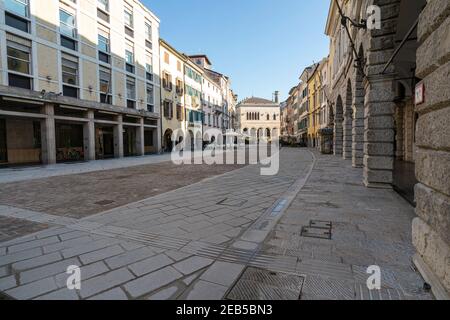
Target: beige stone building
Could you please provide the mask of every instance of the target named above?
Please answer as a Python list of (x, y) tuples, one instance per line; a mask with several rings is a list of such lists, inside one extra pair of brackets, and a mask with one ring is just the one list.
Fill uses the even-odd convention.
[(330, 87), (334, 124), (334, 153), (352, 161), (353, 166), (363, 168), (365, 186), (376, 188), (395, 188), (409, 201), (416, 205), (418, 217), (413, 224), (413, 241), (417, 251), (414, 262), (438, 298), (449, 298), (450, 282), (450, 168), (448, 127), (450, 111), (448, 67), (450, 54), (449, 25), (450, 3), (446, 0), (420, 0), (416, 1), (402, 0), (338, 0), (331, 3), (325, 32), (330, 38), (330, 52), (331, 74)]
[(53, 163), (57, 161), (90, 160), (158, 152), (160, 148), (159, 45), (159, 19), (138, 0), (103, 0), (49, 0), (44, 2), (36, 0), (5, 0), (0, 2), (0, 163), (7, 164), (34, 163)]
[(281, 118), (280, 106), (279, 103), (265, 99), (254, 97), (248, 98), (240, 102), (237, 106), (237, 110), (239, 126), (239, 131), (244, 134), (250, 137), (252, 141), (256, 142), (263, 138), (269, 140), (278, 139), (280, 134)]

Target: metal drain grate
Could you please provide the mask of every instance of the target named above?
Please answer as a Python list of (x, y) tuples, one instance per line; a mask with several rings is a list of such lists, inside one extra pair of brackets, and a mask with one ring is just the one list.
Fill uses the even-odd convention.
[(332, 236), (332, 222), (327, 221), (315, 220), (311, 220), (309, 226), (305, 226), (302, 228), (301, 235), (303, 237), (315, 238), (331, 240)]
[(237, 199), (232, 199), (226, 198), (216, 203), (219, 205), (234, 207), (240, 207), (244, 205), (244, 204), (248, 202), (247, 200)]
[(304, 277), (299, 275), (276, 272), (265, 269), (251, 267), (247, 267), (242, 275), (230, 291), (226, 297), (227, 300), (242, 300), (246, 301), (253, 300), (299, 300), (300, 298), (304, 281)]
[(103, 200), (101, 201), (95, 202), (94, 204), (102, 206), (106, 206), (111, 204), (115, 202), (116, 201), (110, 200)]

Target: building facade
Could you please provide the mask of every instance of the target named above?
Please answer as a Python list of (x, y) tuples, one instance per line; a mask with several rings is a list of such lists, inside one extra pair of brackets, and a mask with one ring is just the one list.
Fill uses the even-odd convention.
[(299, 90), (298, 88), (299, 94), (299, 105), (297, 125), (296, 132), (297, 141), (303, 146), (308, 146), (308, 137), (309, 115), (309, 105), (308, 82), (309, 74), (312, 70), (312, 67), (307, 67), (302, 73), (300, 77)]
[(186, 129), (185, 95), (184, 77), (185, 63), (186, 59), (184, 55), (175, 50), (172, 46), (162, 39), (160, 39), (161, 92), (162, 136), (162, 147), (165, 152), (172, 151), (174, 146), (178, 141), (173, 141), (173, 134), (178, 130)]
[(239, 120), (239, 131), (250, 138), (254, 142), (260, 141), (263, 138), (269, 141), (279, 138), (281, 126), (280, 116), (280, 108), (279, 103), (261, 98), (252, 97), (241, 101), (237, 106), (237, 111)]
[(419, 115), (416, 122), (417, 130), (415, 138), (415, 151), (416, 175), (419, 182), (415, 187), (416, 212), (418, 216), (413, 223), (413, 242), (417, 250), (417, 254), (414, 259), (415, 264), (424, 276), (426, 281), (431, 284), (433, 292), (438, 299), (450, 299), (450, 151), (450, 137), (449, 133), (450, 113), (450, 90), (449, 85), (450, 63), (450, 2), (443, 0), (433, 0), (427, 2), (420, 15), (418, 25), (417, 34), (420, 45), (417, 50), (417, 58), (416, 77), (423, 80), (417, 85), (423, 88), (424, 100), (418, 95), (421, 102), (415, 105), (414, 111)]
[(135, 0), (110, 2), (105, 0), (99, 1), (47, 1), (45, 7), (39, 0), (2, 0), (0, 4), (0, 130), (1, 149), (0, 163), (9, 164), (38, 163), (50, 164), (59, 161), (90, 160), (160, 152), (159, 52), (153, 50), (153, 46), (158, 47), (159, 31), (159, 19), (141, 3)]
[(191, 149), (195, 148), (200, 149), (202, 148), (204, 115), (201, 100), (202, 95), (203, 73), (203, 69), (194, 63), (190, 58), (186, 56), (184, 80), (185, 84), (185, 108), (186, 126), (184, 129), (186, 133), (186, 138), (190, 141)]
[(330, 67), (328, 58), (324, 58), (321, 62), (317, 71), (319, 75), (320, 79), (319, 104), (319, 110), (317, 115), (318, 119), (318, 125), (319, 129), (317, 130), (318, 148), (322, 153), (327, 154), (331, 154), (333, 151), (333, 124), (331, 108), (331, 104), (329, 98), (328, 98), (330, 94), (329, 89), (329, 81)]
[(390, 1), (372, 0), (352, 0), (348, 1), (331, 1), (326, 29), (326, 33), (330, 38), (330, 61), (331, 65), (330, 97), (334, 121), (334, 154), (351, 160), (354, 167), (363, 167), (365, 186), (377, 188), (394, 188), (416, 207), (417, 216), (413, 224), (413, 242), (418, 252), (413, 261), (431, 287), (436, 297), (448, 299), (450, 286), (450, 228), (449, 199), (450, 164), (448, 154), (448, 136), (449, 100), (448, 96), (449, 32), (449, 2), (444, 0), (417, 1), (395, 0)]
[(319, 68), (319, 63), (313, 67), (313, 69), (308, 79), (308, 102), (309, 110), (308, 133), (308, 146), (313, 148), (317, 148), (319, 144), (318, 141), (319, 119), (320, 101), (320, 88), (321, 84)]

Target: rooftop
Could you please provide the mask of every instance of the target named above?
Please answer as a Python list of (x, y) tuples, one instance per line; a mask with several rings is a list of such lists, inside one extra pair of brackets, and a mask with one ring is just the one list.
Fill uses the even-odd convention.
[(250, 97), (252, 98), (247, 98), (240, 102), (242, 103), (239, 104), (266, 104), (274, 105), (278, 104), (273, 101), (262, 98), (254, 97)]

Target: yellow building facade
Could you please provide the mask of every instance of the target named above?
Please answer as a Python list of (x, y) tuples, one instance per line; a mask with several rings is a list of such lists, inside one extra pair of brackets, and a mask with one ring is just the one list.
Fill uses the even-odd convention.
[(160, 38), (160, 46), (161, 86), (161, 97), (162, 129), (163, 135), (162, 148), (167, 151), (171, 151), (174, 145), (173, 134), (177, 130), (185, 129), (185, 91), (184, 82), (186, 57), (180, 53), (164, 40)]

